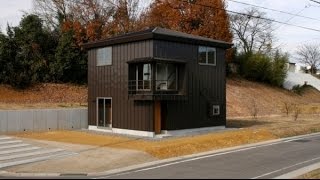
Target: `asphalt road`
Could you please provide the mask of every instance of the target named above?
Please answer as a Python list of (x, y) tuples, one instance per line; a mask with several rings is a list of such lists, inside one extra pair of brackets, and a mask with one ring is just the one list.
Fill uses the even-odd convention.
[(276, 177), (312, 164), (320, 162), (320, 135), (319, 135), (309, 137), (300, 139), (283, 141), (271, 144), (247, 148), (226, 152), (214, 154), (182, 160), (165, 164), (159, 164), (155, 166), (147, 167), (142, 169), (138, 169), (127, 172), (101, 177), (95, 177), (98, 178), (125, 179), (148, 179), (152, 178), (163, 179), (171, 178), (187, 179), (212, 178), (255, 179), (267, 179)]
[[(206, 178), (215, 179), (221, 178), (222, 179), (267, 179), (274, 178), (279, 176), (316, 163), (320, 163), (320, 134), (286, 140), (282, 140), (278, 142), (244, 148), (201, 156), (191, 158), (183, 159), (177, 161), (159, 164), (141, 169), (136, 169), (125, 172), (105, 176), (93, 177), (74, 175), (68, 175), (56, 177), (14, 177), (17, 178), (48, 179), (86, 179), (90, 178), (105, 179), (202, 179)], [(0, 177), (0, 178), (13, 178), (11, 177)]]

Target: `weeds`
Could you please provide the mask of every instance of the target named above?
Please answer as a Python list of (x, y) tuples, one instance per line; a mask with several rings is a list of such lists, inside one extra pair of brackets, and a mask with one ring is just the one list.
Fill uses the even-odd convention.
[(255, 99), (252, 99), (252, 101), (250, 105), (251, 105), (250, 110), (251, 112), (251, 116), (255, 119), (257, 119), (258, 111), (258, 107)]
[(292, 106), (291, 108), (292, 105), (290, 103), (286, 102), (284, 102), (284, 109), (287, 116), (289, 116), (289, 114), (291, 110)]
[(293, 120), (296, 121), (297, 121), (298, 118), (301, 113), (301, 108), (296, 104), (294, 104), (293, 107)]

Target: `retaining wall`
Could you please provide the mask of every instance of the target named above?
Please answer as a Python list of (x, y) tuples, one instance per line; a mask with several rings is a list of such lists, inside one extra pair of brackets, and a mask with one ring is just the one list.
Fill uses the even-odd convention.
[(42, 109), (20, 110), (0, 110), (0, 134), (34, 131), (35, 132), (57, 130), (68, 130), (77, 129), (88, 128), (88, 112), (87, 108), (74, 108), (72, 109)]

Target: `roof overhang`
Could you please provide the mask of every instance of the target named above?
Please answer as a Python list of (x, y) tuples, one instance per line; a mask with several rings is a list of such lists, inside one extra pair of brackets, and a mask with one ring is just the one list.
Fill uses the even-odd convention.
[(122, 35), (111, 38), (106, 39), (88, 43), (86, 43), (82, 45), (85, 49), (89, 50), (90, 49), (103, 47), (132, 42), (147, 40), (161, 40), (186, 43), (198, 45), (218, 47), (220, 48), (227, 49), (231, 48), (233, 45), (232, 43), (216, 40), (204, 37), (188, 34), (167, 29), (159, 28), (152, 28), (154, 29), (150, 29), (146, 30)]

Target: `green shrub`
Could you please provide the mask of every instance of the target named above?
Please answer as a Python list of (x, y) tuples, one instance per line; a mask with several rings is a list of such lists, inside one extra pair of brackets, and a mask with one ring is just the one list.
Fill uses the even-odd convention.
[(304, 91), (305, 90), (311, 87), (312, 87), (312, 86), (305, 84), (304, 85), (300, 86), (302, 85), (297, 85), (293, 86), (292, 90), (291, 91), (297, 94), (302, 95)]
[(269, 56), (264, 54), (258, 53), (253, 53), (241, 54), (238, 56), (236, 61), (240, 64), (240, 71), (239, 71), (241, 76), (249, 80), (264, 82), (273, 85), (278, 86), (282, 86), (286, 76), (286, 66), (285, 66), (288, 60), (288, 59), (287, 55), (282, 55), (278, 52), (276, 52), (274, 56)]

